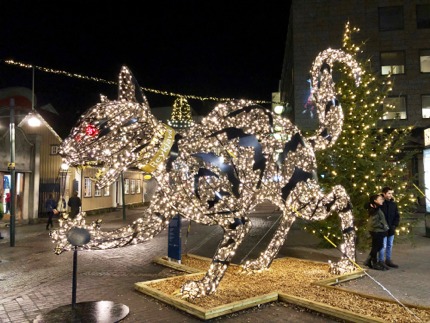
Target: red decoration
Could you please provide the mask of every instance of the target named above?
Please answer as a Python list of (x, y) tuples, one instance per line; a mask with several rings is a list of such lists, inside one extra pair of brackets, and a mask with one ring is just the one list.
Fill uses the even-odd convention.
[(97, 128), (93, 125), (91, 124), (87, 126), (85, 131), (86, 135), (93, 137), (96, 137), (97, 136), (99, 132)]

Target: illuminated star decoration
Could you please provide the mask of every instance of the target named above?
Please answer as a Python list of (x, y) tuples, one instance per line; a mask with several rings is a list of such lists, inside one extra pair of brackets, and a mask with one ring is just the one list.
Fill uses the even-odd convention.
[(135, 98), (135, 86), (130, 71), (123, 66), (120, 76), (119, 101), (109, 101), (105, 98), (85, 114), (61, 146), (61, 153), (67, 162), (74, 165), (91, 164), (101, 165), (97, 184), (108, 185), (127, 167), (137, 167), (152, 174), (158, 185), (150, 205), (143, 217), (124, 227), (109, 232), (100, 230), (100, 223), (86, 224), (84, 212), (73, 219), (60, 219), (60, 229), (51, 232), (57, 255), (72, 248), (67, 241), (67, 232), (74, 226), (87, 228), (92, 236), (90, 242), (80, 248), (89, 250), (122, 247), (147, 241), (167, 227), (171, 219), (178, 214), (193, 221), (208, 225), (219, 225), (224, 229), (224, 234), (207, 272), (201, 280), (186, 282), (181, 289), (182, 296), (190, 299), (214, 293), (238, 247), (251, 229), (249, 214), (259, 204), (266, 200), (271, 202), (283, 212), (278, 227), (266, 249), (258, 257), (243, 264), (243, 271), (250, 272), (267, 269), (280, 250), (289, 230), (298, 216), (306, 220), (323, 220), (335, 211), (339, 215), (342, 229), (343, 243), (340, 247), (343, 255), (339, 262), (330, 264), (331, 272), (338, 274), (354, 270), (355, 250), (355, 233), (349, 197), (342, 186), (336, 186), (329, 190), (322, 191), (316, 180), (316, 169), (315, 150), (324, 149), (334, 144), (341, 130), (343, 122), (342, 110), (335, 97), (331, 68), (334, 60), (348, 64), (359, 82), (360, 70), (356, 62), (342, 51), (328, 49), (318, 55), (312, 68), (314, 95), (321, 125), (314, 137), (304, 138), (298, 128), (289, 121), (250, 101), (241, 100), (219, 104), (203, 121), (176, 136), (172, 129), (158, 121), (151, 115), (145, 97), (140, 104)]

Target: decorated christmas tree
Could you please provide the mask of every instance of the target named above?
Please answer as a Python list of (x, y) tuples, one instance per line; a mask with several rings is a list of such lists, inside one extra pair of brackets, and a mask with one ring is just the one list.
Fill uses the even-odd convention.
[(176, 129), (187, 128), (191, 127), (194, 123), (191, 113), (191, 108), (186, 98), (181, 96), (177, 98), (174, 102), (173, 107), (171, 118), (168, 122), (168, 125)]
[[(413, 211), (416, 206), (417, 191), (413, 187), (413, 177), (410, 171), (411, 157), (415, 152), (407, 147), (409, 135), (413, 128), (392, 128), (389, 121), (384, 121), (380, 123), (387, 111), (382, 108), (384, 99), (391, 90), (392, 84), (390, 76), (381, 76), (373, 72), (370, 67), (370, 60), (362, 61), (358, 56), (363, 53), (357, 45), (353, 44), (352, 34), (359, 31), (357, 28), (351, 29), (349, 23), (345, 27), (343, 50), (354, 56), (361, 66), (363, 71), (361, 84), (357, 87), (348, 70), (339, 65), (335, 70), (338, 97), (344, 112), (344, 122), (343, 131), (336, 143), (331, 149), (321, 151), (317, 153), (319, 181), (323, 187), (332, 187), (339, 184), (343, 186), (351, 197), (359, 246), (363, 248), (369, 248), (367, 240), (368, 234), (366, 225), (368, 217), (366, 206), (370, 195), (380, 193), (384, 186), (390, 186), (394, 191), (395, 199), (398, 204), (401, 218), (406, 218), (408, 213)], [(326, 236), (336, 244), (341, 237), (337, 216), (333, 216), (326, 221), (325, 225), (319, 224), (306, 227), (317, 235)], [(404, 235), (409, 233), (409, 224), (402, 220), (396, 234)]]

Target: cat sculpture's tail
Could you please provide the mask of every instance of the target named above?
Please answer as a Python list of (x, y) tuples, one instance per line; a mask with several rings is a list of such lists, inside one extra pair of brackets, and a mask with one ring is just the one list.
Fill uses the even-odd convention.
[(341, 50), (332, 49), (328, 49), (321, 52), (316, 58), (311, 68), (312, 78), (312, 89), (315, 100), (319, 122), (319, 126), (316, 132), (312, 137), (308, 138), (313, 145), (315, 151), (326, 149), (335, 143), (342, 130), (344, 117), (342, 109), (336, 97), (336, 91), (332, 76), (332, 67), (335, 62), (343, 63), (349, 67), (355, 80), (357, 87), (361, 81), (362, 70), (359, 65), (352, 55), (348, 54)]

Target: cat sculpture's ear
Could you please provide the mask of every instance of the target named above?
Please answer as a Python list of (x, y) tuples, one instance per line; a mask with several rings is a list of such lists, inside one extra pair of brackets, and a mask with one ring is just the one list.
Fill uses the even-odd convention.
[(148, 102), (143, 92), (136, 79), (127, 66), (123, 66), (120, 73), (119, 78), (119, 101), (129, 101), (142, 103), (148, 106)]
[(123, 66), (119, 75), (119, 88), (118, 97), (119, 101), (131, 101), (136, 102), (135, 93), (135, 85), (134, 83), (132, 74), (130, 70), (125, 66)]

